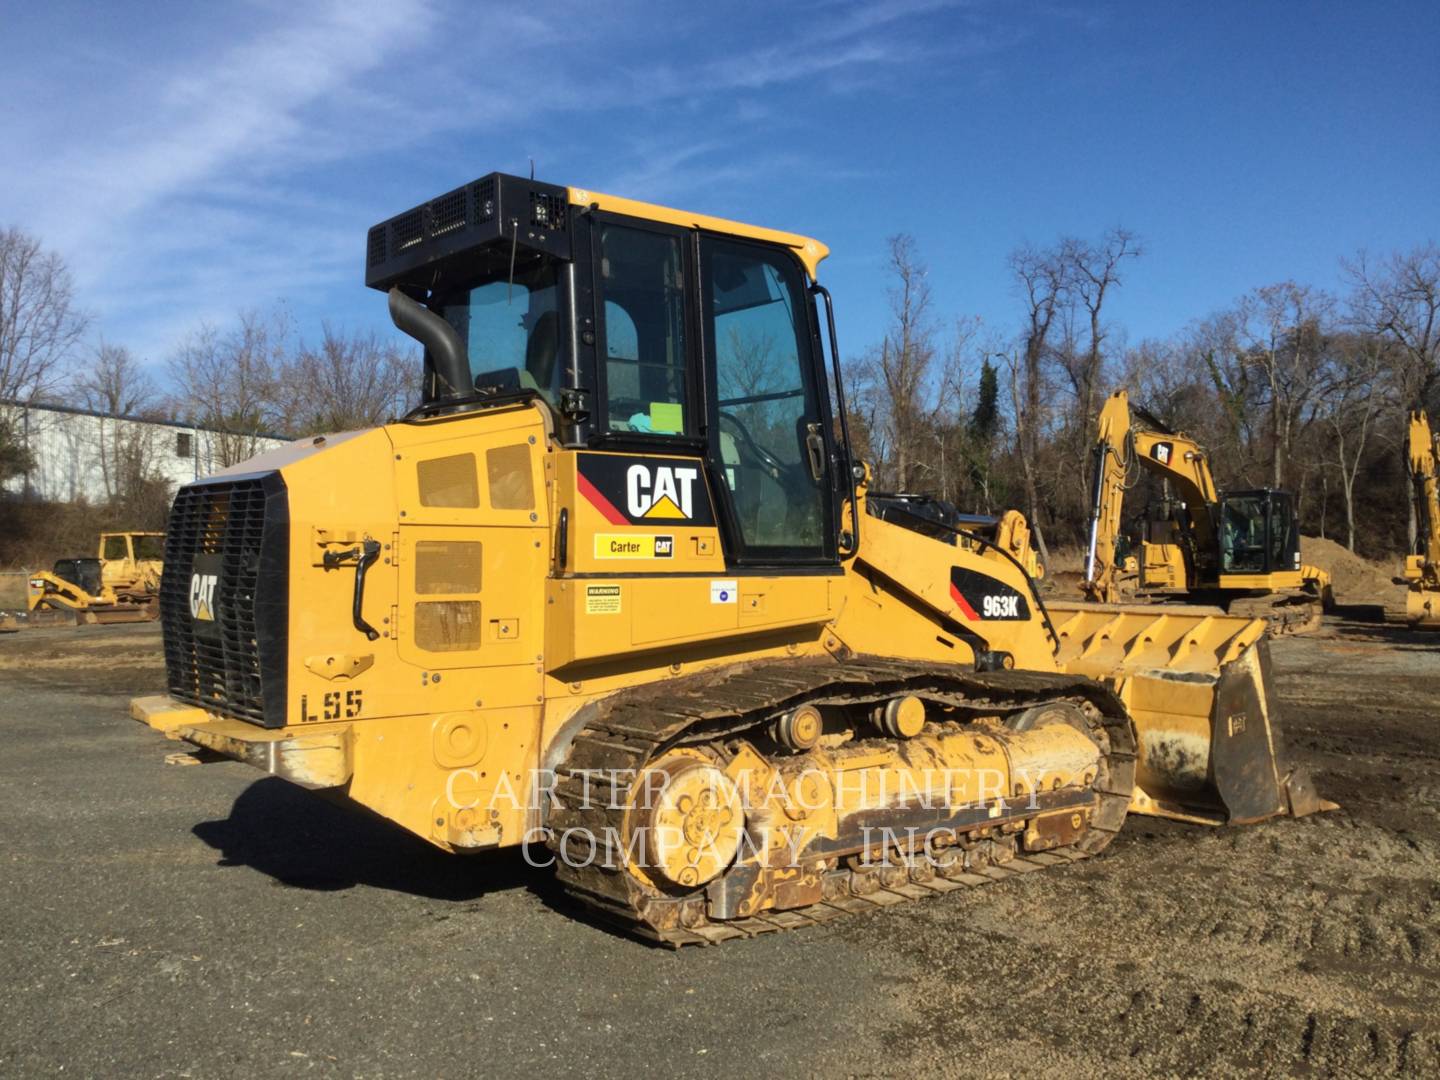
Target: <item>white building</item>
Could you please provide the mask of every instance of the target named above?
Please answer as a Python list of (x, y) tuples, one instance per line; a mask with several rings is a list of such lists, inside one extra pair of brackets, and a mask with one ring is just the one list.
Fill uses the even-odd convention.
[(172, 489), (221, 469), (224, 465), (285, 444), (279, 437), (243, 435), (174, 422), (113, 415), (57, 405), (0, 401), (14, 438), (27, 448), (33, 463), (30, 471), (3, 484), (6, 494), (50, 501), (104, 502), (114, 494), (122, 457), (143, 462), (145, 474), (166, 480)]

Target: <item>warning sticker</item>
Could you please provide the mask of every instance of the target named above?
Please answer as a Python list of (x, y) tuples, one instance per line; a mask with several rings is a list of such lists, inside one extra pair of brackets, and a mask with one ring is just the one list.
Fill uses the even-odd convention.
[(710, 581), (710, 598), (712, 604), (732, 604), (737, 603), (737, 580)]
[(621, 612), (621, 585), (586, 585), (585, 590), (585, 614), (616, 614)]
[(596, 533), (594, 539), (594, 551), (596, 559), (641, 559), (672, 558), (674, 551), (674, 535)]

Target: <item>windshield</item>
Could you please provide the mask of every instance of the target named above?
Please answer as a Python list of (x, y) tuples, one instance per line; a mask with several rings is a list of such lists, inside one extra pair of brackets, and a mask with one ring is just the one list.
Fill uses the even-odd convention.
[[(513, 282), (510, 273), (511, 250), (486, 253), (486, 268), (459, 287), (437, 290), (438, 300), (430, 305), (452, 325), (466, 344), (474, 390), (501, 393), (524, 389), (538, 390), (553, 407), (556, 403), (562, 375), (562, 336), (559, 306), (559, 261), (547, 256), (521, 251), (515, 259)], [(434, 381), (427, 370), (425, 393), (427, 402), (437, 397)]]
[(1266, 524), (1265, 501), (1263, 496), (1227, 496), (1223, 502), (1222, 533), (1221, 537), (1222, 571), (1231, 573), (1266, 572)]

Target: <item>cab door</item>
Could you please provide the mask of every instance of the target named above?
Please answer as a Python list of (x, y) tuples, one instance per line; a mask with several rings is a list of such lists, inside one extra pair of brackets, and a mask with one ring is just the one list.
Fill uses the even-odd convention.
[(706, 384), (708, 466), (720, 503), (727, 562), (744, 567), (825, 567), (837, 563), (827, 413), (809, 322), (810, 309), (799, 264), (784, 249), (703, 234), (699, 238), (701, 311)]

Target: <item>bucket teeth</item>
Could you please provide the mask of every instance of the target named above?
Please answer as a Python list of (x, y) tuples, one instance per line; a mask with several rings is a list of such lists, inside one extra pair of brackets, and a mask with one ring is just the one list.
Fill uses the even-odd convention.
[(1339, 809), (1339, 804), (1323, 798), (1319, 795), (1307, 770), (1298, 767), (1292, 769), (1283, 782), (1283, 786), (1288, 804), (1289, 815), (1293, 817), (1303, 817), (1311, 814)]

